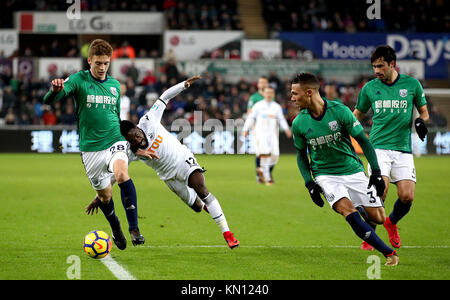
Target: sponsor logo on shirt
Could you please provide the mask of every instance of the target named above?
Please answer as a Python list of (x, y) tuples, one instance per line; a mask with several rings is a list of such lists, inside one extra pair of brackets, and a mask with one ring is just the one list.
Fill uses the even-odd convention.
[(390, 112), (394, 112), (394, 110), (397, 110), (397, 112), (404, 111), (402, 112), (407, 112), (408, 102), (407, 100), (376, 100), (375, 103), (375, 111), (376, 113), (390, 111)]
[(163, 136), (162, 138), (159, 134), (155, 139), (152, 144), (147, 151), (148, 152), (152, 153), (153, 154), (155, 153), (155, 149), (156, 151), (160, 146), (163, 141)]
[(115, 97), (100, 95), (87, 95), (87, 100), (86, 98), (87, 106), (88, 108), (92, 106), (93, 104), (97, 105), (94, 107), (98, 107), (99, 104), (103, 104), (104, 108), (106, 104), (111, 105), (116, 105), (117, 101), (117, 98)]
[(337, 132), (333, 134), (332, 134), (309, 139), (309, 143), (314, 151), (318, 146), (321, 148), (323, 144), (324, 145), (330, 146), (330, 143), (334, 143), (341, 140), (341, 132)]

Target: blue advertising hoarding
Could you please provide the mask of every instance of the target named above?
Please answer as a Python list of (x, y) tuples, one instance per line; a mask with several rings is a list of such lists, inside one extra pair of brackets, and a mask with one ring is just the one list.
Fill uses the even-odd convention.
[(391, 46), (397, 51), (397, 60), (414, 59), (419, 59), (424, 61), (425, 69), (425, 77), (432, 79), (441, 79), (448, 78), (449, 74), (450, 48), (450, 43), (449, 34), (445, 33), (422, 33), (413, 34), (391, 33), (387, 34), (383, 33), (322, 33), (300, 32), (280, 32), (278, 38), (293, 42), (313, 52), (318, 59), (352, 59), (369, 60), (372, 52), (377, 46), (386, 44)]

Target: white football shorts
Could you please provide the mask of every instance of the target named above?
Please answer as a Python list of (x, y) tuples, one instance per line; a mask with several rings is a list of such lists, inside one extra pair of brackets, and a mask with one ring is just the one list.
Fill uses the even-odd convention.
[(317, 184), (322, 188), (325, 197), (331, 207), (339, 200), (345, 197), (351, 200), (355, 207), (361, 206), (368, 207), (382, 207), (383, 203), (380, 197), (377, 196), (375, 187), (373, 186), (367, 189), (369, 179), (364, 172), (359, 172), (354, 174), (337, 176), (333, 175), (320, 175), (315, 178)]
[[(414, 163), (413, 154), (390, 150), (379, 149), (375, 149), (378, 161), (379, 166), (381, 171), (381, 175), (388, 177), (391, 183), (394, 183), (403, 180), (410, 180), (416, 183), (416, 175)], [(369, 164), (368, 169), (369, 174), (371, 174), (371, 169)]]
[(274, 134), (262, 133), (255, 133), (255, 155), (258, 156), (263, 155), (267, 155), (271, 154), (272, 155), (279, 156), (280, 152), (279, 147), (279, 136)]
[(114, 177), (113, 168), (114, 162), (119, 159), (124, 160), (127, 164), (128, 162), (127, 150), (129, 146), (128, 142), (124, 141), (117, 142), (107, 149), (101, 151), (91, 152), (81, 152), (81, 158), (86, 171), (86, 174), (89, 179), (92, 186), (95, 190), (102, 190), (106, 188), (110, 183), (112, 175)]
[(182, 162), (178, 164), (177, 171), (176, 175), (173, 177), (164, 181), (169, 188), (182, 200), (189, 206), (193, 205), (196, 199), (197, 195), (194, 189), (188, 186), (189, 177), (194, 171), (199, 170), (204, 172), (203, 168), (198, 164), (194, 156), (191, 151), (186, 151), (186, 159)]

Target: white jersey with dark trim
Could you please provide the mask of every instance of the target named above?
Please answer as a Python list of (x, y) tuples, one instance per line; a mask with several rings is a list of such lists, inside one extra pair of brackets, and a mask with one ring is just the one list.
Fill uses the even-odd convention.
[[(185, 160), (185, 154), (188, 149), (185, 145), (181, 144), (176, 137), (165, 129), (160, 122), (168, 101), (180, 93), (185, 89), (184, 82), (182, 82), (168, 89), (155, 103), (152, 107), (139, 121), (137, 127), (143, 130), (148, 142), (148, 146), (145, 150), (148, 152), (153, 153), (159, 156), (159, 159), (146, 159), (138, 158), (156, 171), (161, 180), (166, 180), (175, 176), (177, 172), (177, 165)], [(137, 159), (135, 155), (134, 160)]]

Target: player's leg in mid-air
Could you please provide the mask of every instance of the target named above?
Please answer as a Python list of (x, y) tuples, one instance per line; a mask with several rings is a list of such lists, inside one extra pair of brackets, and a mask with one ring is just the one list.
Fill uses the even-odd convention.
[(364, 221), (359, 214), (349, 199), (344, 197), (339, 200), (333, 205), (333, 209), (344, 217), (351, 227), (356, 235), (363, 240), (373, 247), (385, 256), (387, 260), (386, 265), (390, 266), (394, 266), (398, 264), (398, 256), (396, 252), (385, 244), (378, 236), (371, 226)]
[(233, 248), (239, 245), (239, 241), (235, 239), (229, 228), (228, 224), (222, 209), (217, 199), (206, 189), (205, 180), (203, 174), (204, 170), (199, 166), (191, 153), (187, 153), (185, 162), (178, 166), (178, 171), (175, 177), (164, 181), (169, 188), (183, 201), (196, 212), (207, 211), (220, 229), (224, 237), (230, 248)]
[(235, 238), (233, 234), (230, 230), (226, 219), (223, 211), (219, 202), (212, 193), (209, 192), (206, 186), (203, 171), (197, 169), (190, 174), (188, 181), (188, 186), (194, 190), (198, 196), (206, 206), (207, 210), (215, 222), (221, 230), (224, 237), (227, 242), (229, 247), (232, 249), (235, 247), (239, 246), (239, 241)]
[(367, 189), (368, 180), (364, 173), (360, 172), (352, 175), (338, 176), (330, 176), (324, 175), (316, 177), (316, 182), (320, 185), (329, 204), (336, 212), (342, 215), (349, 224), (356, 235), (384, 255), (387, 259), (386, 265), (393, 266), (398, 264), (398, 257), (396, 252), (385, 244), (377, 235), (371, 226), (362, 219), (355, 206), (363, 206), (367, 208), (373, 221), (378, 223), (382, 223), (385, 217), (381, 199), (376, 196), (376, 192), (374, 188)]

